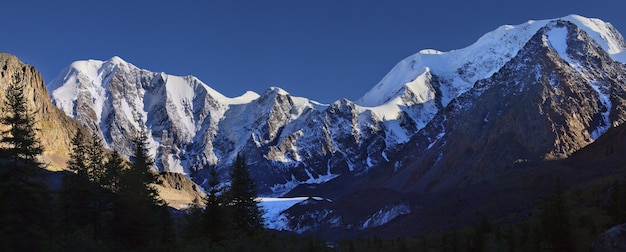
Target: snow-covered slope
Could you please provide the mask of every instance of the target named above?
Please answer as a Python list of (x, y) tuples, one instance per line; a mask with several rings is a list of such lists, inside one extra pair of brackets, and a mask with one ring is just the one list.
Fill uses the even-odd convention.
[[(410, 107), (421, 104), (416, 113), (409, 113), (416, 122), (429, 122), (438, 110), (448, 105), (450, 101), (472, 88), (476, 81), (490, 77), (515, 56), (518, 52), (536, 32), (550, 22), (557, 19), (546, 20), (532, 21), (517, 25), (504, 25), (484, 35), (473, 44), (465, 48), (446, 52), (442, 52), (431, 49), (423, 50), (401, 61), (375, 86), (358, 100), (357, 104), (370, 108), (381, 118), (394, 118), (403, 107)], [(559, 19), (574, 23), (583, 30), (617, 61), (625, 62), (624, 52), (626, 48), (626, 43), (620, 33), (610, 24), (598, 19), (588, 18), (576, 15), (570, 15)], [(426, 123), (418, 123), (418, 129), (423, 127)]]
[[(245, 153), (251, 162), (252, 173), (262, 194), (279, 195), (302, 183), (322, 183), (343, 174), (366, 174), (372, 168), (394, 163), (390, 157), (410, 141), (453, 101), (474, 88), (476, 82), (491, 77), (519, 53), (520, 49), (541, 29), (552, 20), (540, 20), (513, 26), (506, 25), (486, 34), (471, 46), (448, 52), (424, 50), (401, 61), (374, 87), (356, 102), (343, 99), (326, 106), (302, 97), (294, 97), (284, 90), (274, 87), (261, 94), (250, 92), (235, 98), (226, 97), (193, 76), (175, 76), (141, 69), (117, 57), (105, 61), (91, 60), (74, 62), (47, 86), (56, 105), (90, 130), (104, 139), (109, 148), (116, 150), (126, 156), (130, 155), (132, 135), (143, 128), (150, 135), (150, 149), (160, 170), (185, 173), (201, 184), (207, 175), (205, 168), (215, 166), (219, 169), (227, 169), (237, 153)], [(621, 35), (611, 25), (600, 20), (571, 15), (561, 19), (576, 24), (616, 60), (623, 61), (626, 44)], [(443, 131), (428, 137), (430, 146), (444, 135)], [(563, 57), (567, 46), (557, 45)], [(557, 30), (548, 39), (563, 35)], [(612, 101), (604, 99), (606, 107)]]
[[(87, 128), (104, 139), (109, 147), (127, 156), (131, 154), (131, 141), (135, 133), (145, 128), (151, 136), (149, 145), (151, 152), (156, 158), (160, 168), (164, 170), (189, 174), (190, 165), (194, 164), (194, 160), (185, 160), (179, 156), (179, 148), (201, 142), (215, 134), (217, 123), (223, 116), (229, 106), (246, 103), (258, 98), (257, 94), (250, 92), (236, 98), (228, 98), (191, 76), (181, 77), (142, 70), (118, 57), (114, 57), (106, 61), (91, 60), (74, 62), (48, 85), (52, 90), (53, 102), (67, 114), (82, 122)], [(204, 164), (215, 164), (217, 159), (213, 153), (196, 150), (196, 160)], [(178, 147), (172, 143), (183, 144)], [(209, 145), (211, 141), (203, 141)]]
[(410, 190), (419, 191), (444, 190), (485, 180), (520, 163), (545, 159), (563, 159), (591, 143), (610, 128), (625, 123), (626, 116), (626, 65), (615, 61), (602, 45), (576, 23), (568, 20), (554, 20), (541, 27), (514, 57), (490, 77), (476, 82), (471, 89), (452, 100), (445, 110), (435, 116), (429, 125), (418, 133), (400, 156), (402, 168), (387, 184), (397, 190)]

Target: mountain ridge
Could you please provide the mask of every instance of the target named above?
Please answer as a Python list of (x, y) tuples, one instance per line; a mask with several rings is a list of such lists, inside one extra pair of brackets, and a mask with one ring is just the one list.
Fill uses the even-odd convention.
[[(301, 184), (322, 183), (343, 174), (367, 174), (373, 167), (394, 167), (385, 169), (398, 170), (403, 164), (399, 158), (389, 158), (408, 145), (420, 134), (426, 134), (435, 117), (469, 91), (475, 89), (475, 83), (491, 77), (513, 58), (538, 30), (556, 20), (564, 20), (578, 27), (601, 47), (609, 56), (619, 58), (626, 46), (622, 36), (608, 23), (575, 15), (557, 19), (532, 21), (516, 26), (502, 26), (480, 38), (476, 43), (465, 48), (448, 52), (424, 50), (400, 62), (375, 86), (358, 101), (341, 100), (325, 105), (300, 97), (294, 97), (282, 89), (270, 88), (261, 95), (249, 92), (238, 98), (227, 98), (193, 76), (179, 77), (140, 69), (116, 57), (106, 61), (90, 61), (110, 68), (91, 69), (82, 75), (78, 68), (73, 73), (70, 66), (49, 85), (56, 104), (68, 114), (80, 120), (86, 127), (102, 136), (107, 145), (125, 155), (129, 155), (129, 134), (143, 128), (150, 132), (150, 148), (160, 170), (185, 173), (201, 184), (206, 176), (206, 168), (211, 166), (227, 169), (236, 152), (245, 152), (254, 163), (253, 177), (257, 179), (260, 191), (265, 195), (280, 195)], [(442, 130), (424, 135), (422, 146), (432, 147), (446, 134)], [(607, 107), (609, 99), (602, 98), (603, 106)], [(84, 61), (71, 64), (82, 67)]]

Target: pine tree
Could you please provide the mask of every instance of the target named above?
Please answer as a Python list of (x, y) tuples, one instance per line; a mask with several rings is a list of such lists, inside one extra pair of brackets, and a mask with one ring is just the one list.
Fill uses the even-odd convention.
[(207, 234), (209, 240), (216, 242), (220, 241), (225, 238), (225, 234), (229, 232), (226, 224), (224, 220), (227, 214), (224, 207), (225, 200), (224, 199), (224, 192), (220, 186), (219, 176), (215, 167), (212, 167), (209, 173), (209, 179), (208, 183), (209, 189), (207, 194), (204, 199), (205, 207), (202, 220), (203, 224), (202, 230)]
[(126, 162), (122, 158), (117, 151), (114, 151), (108, 159), (104, 165), (104, 169), (105, 173), (104, 172), (102, 184), (109, 192), (113, 193), (117, 193), (119, 190), (121, 177), (123, 172), (126, 168)]
[(87, 160), (87, 170), (90, 181), (101, 186), (104, 179), (105, 173), (105, 169), (104, 154), (101, 141), (99, 137), (95, 135), (92, 135), (91, 142), (86, 146)]
[(186, 221), (186, 225), (184, 234), (184, 238), (190, 241), (193, 241), (199, 238), (203, 237), (204, 232), (203, 221), (203, 209), (199, 199), (195, 197), (193, 201), (186, 210), (185, 221)]
[(36, 136), (36, 131), (38, 130), (35, 126), (35, 113), (29, 110), (23, 93), (24, 85), (16, 81), (14, 84), (9, 85), (5, 92), (6, 96), (4, 104), (3, 110), (9, 113), (0, 119), (0, 123), (9, 126), (8, 130), (2, 132), (2, 138), (0, 141), (1, 146), (6, 159), (10, 160), (12, 166), (21, 168), (12, 170), (12, 172), (20, 173), (20, 176), (27, 179), (34, 174), (37, 168), (41, 168), (45, 165), (39, 161), (39, 157), (43, 152), (43, 148)]
[(74, 172), (81, 177), (88, 178), (87, 171), (87, 159), (86, 155), (87, 151), (87, 147), (84, 141), (84, 135), (81, 130), (78, 130), (74, 136), (71, 141), (72, 149), (70, 154), (70, 158), (67, 163), (67, 169)]
[(571, 225), (569, 219), (569, 208), (565, 197), (560, 178), (557, 180), (554, 188), (553, 195), (547, 198), (544, 204), (541, 215), (541, 222), (543, 229), (543, 235), (547, 241), (552, 251), (572, 251), (573, 247), (573, 243), (571, 231)]
[(158, 193), (151, 183), (156, 182), (156, 177), (152, 172), (153, 162), (146, 147), (147, 143), (147, 136), (143, 130), (133, 141), (135, 147), (134, 154), (131, 158), (131, 164), (129, 168), (123, 172), (119, 183), (118, 198), (115, 208), (116, 226), (115, 230), (117, 237), (123, 241), (132, 248), (143, 246), (158, 239), (164, 230), (159, 224), (165, 222), (162, 207), (166, 206), (164, 202), (158, 198)]
[(62, 189), (60, 197), (61, 201), (61, 220), (63, 224), (63, 228), (68, 234), (76, 232), (90, 232), (94, 240), (100, 239), (106, 225), (105, 220), (105, 216), (110, 215), (110, 207), (112, 200), (111, 196), (103, 184), (105, 171), (104, 156), (100, 141), (95, 137), (87, 143), (84, 134), (79, 130), (72, 139), (72, 150), (68, 164), (68, 169), (73, 172), (64, 176), (62, 183)]
[(158, 193), (152, 184), (156, 182), (156, 177), (152, 170), (154, 166), (154, 163), (147, 149), (147, 137), (145, 131), (141, 131), (138, 136), (132, 141), (135, 147), (134, 154), (131, 158), (132, 163), (128, 170), (123, 173), (122, 180), (122, 193), (127, 195), (133, 198), (148, 202), (153, 205), (164, 205), (164, 202), (158, 198)]
[(24, 86), (18, 79), (8, 86), (2, 109), (7, 115), (0, 118), (0, 122), (10, 128), (3, 132), (0, 140), (3, 156), (0, 162), (0, 218), (0, 247), (9, 250), (41, 250), (42, 241), (46, 238), (50, 223), (46, 210), (49, 210), (50, 195), (46, 185), (41, 182), (41, 174), (40, 169), (45, 168), (44, 164), (39, 161), (39, 156), (44, 152), (36, 136), (35, 113), (28, 109), (23, 92)]
[(228, 197), (229, 214), (231, 214), (234, 232), (242, 232), (248, 234), (253, 234), (263, 229), (263, 223), (262, 212), (258, 205), (256, 200), (257, 196), (254, 180), (251, 177), (244, 156), (238, 155), (234, 163), (234, 167), (230, 175), (231, 185), (228, 193)]
[(92, 186), (89, 180), (88, 167), (87, 147), (84, 141), (84, 135), (79, 129), (72, 139), (72, 150), (70, 154), (70, 158), (67, 163), (67, 167), (72, 173), (67, 174), (63, 177), (60, 196), (60, 200), (61, 210), (60, 208), (62, 227), (67, 232), (73, 232), (77, 229), (88, 225), (93, 213), (90, 207), (91, 203), (94, 198), (94, 194)]

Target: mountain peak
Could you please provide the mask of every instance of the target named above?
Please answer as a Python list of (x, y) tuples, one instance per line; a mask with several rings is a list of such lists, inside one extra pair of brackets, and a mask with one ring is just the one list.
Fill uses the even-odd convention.
[(109, 62), (117, 64), (121, 64), (128, 63), (120, 57), (118, 56), (114, 56), (112, 57), (106, 61)]
[[(425, 136), (420, 148), (437, 148), (436, 142), (448, 139), (446, 125), (458, 126), (446, 121), (455, 120), (454, 106), (470, 106), (483, 91), (493, 87), (512, 90), (516, 94), (526, 94), (520, 87), (536, 86), (536, 75), (528, 74), (545, 61), (570, 74), (561, 78), (577, 76), (576, 83), (588, 76), (568, 66), (573, 63), (594, 64), (593, 56), (601, 54), (600, 61), (612, 63), (607, 52), (619, 51), (626, 47), (620, 34), (607, 23), (574, 15), (559, 19), (532, 21), (517, 25), (504, 25), (484, 35), (473, 44), (461, 49), (443, 52), (432, 49), (421, 51), (402, 60), (374, 87), (356, 102), (343, 99), (326, 106), (302, 97), (295, 97), (279, 87), (270, 87), (261, 94), (250, 92), (235, 98), (225, 97), (193, 76), (180, 77), (138, 69), (117, 56), (105, 61), (88, 60), (75, 62), (51, 84), (56, 105), (103, 137), (108, 145), (126, 155), (130, 154), (128, 133), (144, 127), (151, 138), (151, 152), (159, 169), (189, 174), (202, 181), (206, 167), (227, 168), (236, 152), (245, 152), (252, 160), (259, 160), (254, 175), (264, 193), (279, 193), (292, 188), (301, 182), (322, 180), (337, 174), (365, 172), (369, 169), (387, 163), (391, 164), (398, 150), (421, 135)], [(591, 83), (587, 97), (595, 98), (592, 117), (584, 130), (602, 133), (608, 124), (615, 121), (607, 111), (615, 110), (619, 104), (606, 98), (609, 94), (606, 87)], [(515, 82), (483, 81), (491, 78), (515, 58), (524, 63), (527, 59), (526, 71), (508, 70), (505, 79), (517, 73), (528, 82), (523, 85)], [(495, 109), (505, 106), (501, 99), (493, 98), (484, 109), (474, 111), (476, 125), (497, 121)], [(593, 73), (601, 72), (601, 66), (589, 65)], [(552, 22), (567, 24), (567, 29), (560, 28)], [(603, 49), (601, 43), (589, 43), (593, 40), (605, 41)], [(595, 52), (593, 55), (573, 55), (577, 53)], [(522, 64), (508, 64), (512, 69)], [(567, 54), (577, 61), (568, 61)], [(512, 96), (504, 89), (501, 94)], [(541, 56), (533, 49), (541, 49)], [(395, 170), (404, 165), (397, 163)]]
[[(626, 58), (623, 53), (626, 49), (626, 43), (623, 37), (611, 24), (595, 18), (588, 18), (573, 14), (560, 18), (541, 20), (531, 20), (518, 25), (503, 25), (479, 38), (475, 43), (465, 48), (444, 52), (438, 51), (433, 49), (423, 50), (402, 60), (375, 86), (358, 100), (358, 104), (369, 107), (380, 106), (403, 94), (398, 92), (406, 85), (413, 82), (413, 86), (420, 85), (414, 81), (424, 73), (424, 69), (429, 68), (433, 74), (447, 80), (442, 87), (439, 95), (444, 106), (456, 97), (472, 88), (476, 81), (490, 77), (516, 54), (537, 31), (552, 21), (559, 20), (569, 21), (582, 29), (608, 53), (616, 60), (620, 61)], [(421, 86), (427, 86), (424, 82)]]
[(560, 19), (569, 21), (584, 30), (594, 40), (601, 45), (602, 48), (608, 53), (612, 55), (617, 54), (626, 50), (626, 43), (621, 33), (620, 33), (609, 23), (597, 18), (589, 18), (574, 14), (572, 14)]
[(270, 94), (287, 95), (291, 95), (288, 92), (283, 89), (282, 88), (273, 86), (273, 87), (268, 88), (265, 93), (266, 95)]

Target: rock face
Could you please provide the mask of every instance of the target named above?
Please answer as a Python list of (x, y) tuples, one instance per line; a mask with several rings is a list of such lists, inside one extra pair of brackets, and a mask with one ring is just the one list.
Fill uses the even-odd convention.
[(192, 181), (184, 175), (179, 173), (175, 173), (163, 172), (158, 175), (154, 185), (158, 192), (160, 198), (164, 200), (169, 206), (178, 209), (186, 209), (197, 199), (199, 204), (203, 204), (203, 197), (205, 196), (201, 189)]
[[(48, 91), (39, 72), (33, 67), (18, 60), (18, 58), (10, 54), (0, 53), (0, 97), (5, 98), (4, 93), (7, 87), (13, 83), (20, 82), (25, 84), (24, 92), (28, 108), (32, 111), (36, 112), (36, 122), (35, 126), (39, 129), (38, 135), (44, 150), (43, 158), (45, 162), (49, 164), (48, 168), (54, 170), (62, 169), (67, 161), (70, 148), (70, 140), (81, 127), (79, 123), (69, 117), (62, 111), (52, 104)], [(4, 116), (4, 110), (1, 110), (0, 115)]]
[(626, 251), (626, 224), (622, 224), (611, 228), (598, 236), (598, 237), (593, 243), (591, 247), (590, 251), (595, 252), (611, 252)]
[(615, 61), (579, 27), (568, 21), (558, 20), (549, 23), (538, 31), (515, 56), (490, 78), (477, 81), (473, 88), (454, 100), (443, 110), (408, 144), (398, 157), (403, 168), (387, 182), (388, 186), (397, 190), (422, 192), (432, 190), (441, 190), (490, 178), (498, 172), (519, 162), (564, 158), (592, 142), (609, 128), (622, 124), (626, 116), (626, 68), (624, 64)]

